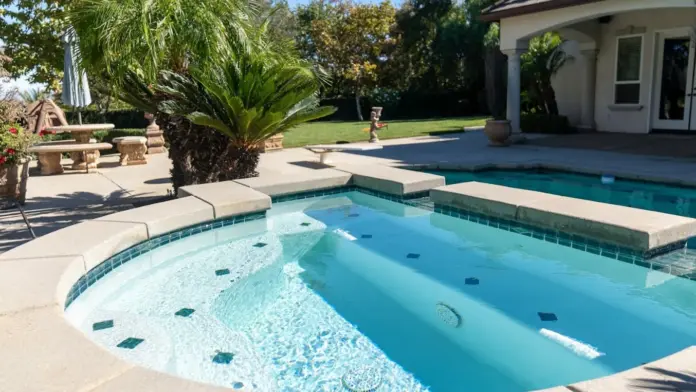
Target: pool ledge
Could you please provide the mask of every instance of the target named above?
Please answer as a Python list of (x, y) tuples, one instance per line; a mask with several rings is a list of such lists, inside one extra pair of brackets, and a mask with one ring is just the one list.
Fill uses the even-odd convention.
[(447, 206), (530, 225), (537, 227), (585, 237), (598, 241), (608, 243), (642, 252), (648, 258), (682, 243), (696, 235), (696, 219), (689, 218), (615, 205), (490, 184), (475, 182), (468, 182), (433, 189), (430, 193), (434, 204)]

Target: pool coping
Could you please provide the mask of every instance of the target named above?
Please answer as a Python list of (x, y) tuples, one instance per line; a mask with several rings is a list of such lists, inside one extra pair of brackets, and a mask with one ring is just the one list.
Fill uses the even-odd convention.
[[(290, 195), (271, 196), (236, 182), (218, 183), (189, 187), (189, 196), (110, 215), (100, 219), (83, 222), (52, 233), (0, 255), (0, 331), (0, 347), (8, 360), (0, 362), (0, 384), (9, 391), (69, 391), (182, 390), (193, 392), (213, 392), (234, 390), (183, 379), (125, 362), (98, 345), (72, 326), (64, 317), (63, 311), (76, 283), (89, 281), (90, 277), (84, 278), (92, 271), (93, 281), (109, 272), (104, 262), (124, 255), (120, 261), (151, 249), (150, 240), (154, 238), (160, 245), (181, 237), (186, 230), (193, 234), (222, 225), (262, 217), (274, 202), (309, 198), (353, 188), (325, 189), (323, 181), (304, 181), (302, 187), (293, 182), (290, 186), (304, 191)], [(391, 200), (405, 203), (409, 200), (420, 197), (430, 189), (444, 184), (444, 178), (432, 175), (415, 177), (400, 169), (392, 169), (373, 177), (361, 167), (359, 175), (370, 179), (361, 182), (361, 191)], [(679, 371), (695, 365), (696, 348), (692, 347), (654, 363), (668, 362), (666, 368)], [(624, 377), (624, 372), (605, 378), (612, 380)], [(242, 193), (238, 186), (247, 187)], [(117, 260), (110, 267), (119, 266)]]

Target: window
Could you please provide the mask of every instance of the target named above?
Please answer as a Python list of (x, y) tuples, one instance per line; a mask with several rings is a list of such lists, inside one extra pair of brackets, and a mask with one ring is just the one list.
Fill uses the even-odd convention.
[(640, 104), (640, 88), (641, 84), (643, 37), (641, 34), (637, 36), (630, 36), (618, 37), (617, 42), (616, 75), (615, 76), (615, 104)]

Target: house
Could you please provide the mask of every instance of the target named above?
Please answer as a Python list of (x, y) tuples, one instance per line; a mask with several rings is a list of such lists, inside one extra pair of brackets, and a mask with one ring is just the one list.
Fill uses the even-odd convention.
[(640, 133), (661, 132), (696, 132), (696, 95), (694, 58), (696, 37), (696, 0), (501, 0), (485, 11), (482, 20), (499, 22), (501, 29), (500, 49), (508, 56), (508, 117), (515, 131), (519, 131), (520, 107), (520, 55), (525, 52), (530, 38), (548, 31), (557, 31), (566, 41), (564, 49), (576, 59), (565, 67), (553, 79), (560, 112), (569, 117), (572, 124), (580, 128), (612, 132)]

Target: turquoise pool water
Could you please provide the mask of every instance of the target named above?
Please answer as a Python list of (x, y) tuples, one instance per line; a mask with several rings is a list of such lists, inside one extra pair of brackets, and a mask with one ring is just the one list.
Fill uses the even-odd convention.
[(123, 359), (164, 372), (207, 383), (257, 391), (348, 391), (345, 386), (360, 381), (377, 387), (375, 391), (494, 392), (522, 392), (604, 376), (652, 361), (696, 344), (696, 283), (603, 257), (356, 192), (276, 204), (265, 219), (213, 230), (174, 242), (137, 257), (94, 284), (65, 310), (67, 319), (90, 338)]
[(613, 184), (603, 184), (599, 175), (587, 175), (548, 170), (536, 170), (488, 170), (477, 172), (433, 171), (428, 172), (444, 176), (448, 184), (475, 181), (531, 190), (606, 203), (626, 206), (683, 216), (696, 217), (696, 189), (669, 185), (634, 181), (617, 178)]

